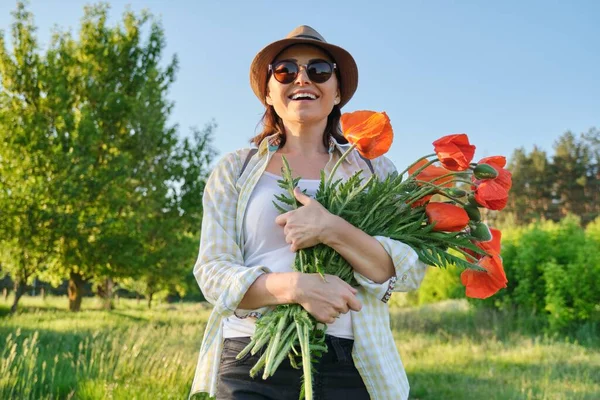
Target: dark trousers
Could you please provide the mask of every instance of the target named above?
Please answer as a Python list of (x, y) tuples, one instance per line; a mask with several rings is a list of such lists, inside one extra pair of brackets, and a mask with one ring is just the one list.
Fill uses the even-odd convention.
[[(249, 353), (240, 360), (236, 360), (237, 354), (250, 343), (250, 338), (229, 338), (224, 340), (223, 349), (219, 369), (216, 400), (298, 400), (300, 392), (302, 369), (295, 369), (291, 366), (288, 357), (283, 361), (273, 376), (265, 380), (262, 379), (262, 371), (254, 378), (249, 377), (249, 372), (259, 359), (266, 347), (259, 351), (253, 356)], [(315, 400), (370, 400), (369, 395), (362, 379), (354, 364), (351, 354), (353, 345), (353, 340), (326, 335), (326, 342), (328, 350), (317, 363), (313, 364), (313, 392)]]

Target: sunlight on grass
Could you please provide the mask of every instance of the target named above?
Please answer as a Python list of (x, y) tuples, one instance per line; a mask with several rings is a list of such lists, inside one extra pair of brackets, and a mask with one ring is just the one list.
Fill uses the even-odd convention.
[[(0, 398), (39, 399), (185, 399), (188, 395), (206, 321), (211, 309), (205, 304), (157, 304), (150, 311), (143, 302), (139, 304), (134, 300), (121, 299), (114, 311), (103, 311), (99, 301), (85, 299), (81, 313), (68, 313), (66, 298), (36, 298), (24, 297), (15, 316), (6, 316), (0, 319), (0, 341), (3, 345), (0, 369)], [(600, 352), (597, 347), (586, 347), (557, 338), (535, 334), (536, 321), (509, 319), (498, 314), (476, 312), (464, 301), (451, 301), (415, 308), (392, 309), (391, 324), (396, 342), (411, 382), (411, 399), (600, 399)], [(10, 299), (0, 305), (5, 309), (10, 308)]]

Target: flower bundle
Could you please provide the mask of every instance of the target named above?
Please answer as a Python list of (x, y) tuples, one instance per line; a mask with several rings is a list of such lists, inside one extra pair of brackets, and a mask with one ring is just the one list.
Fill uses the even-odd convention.
[[(488, 228), (481, 220), (479, 207), (500, 211), (506, 205), (511, 184), (511, 175), (505, 168), (505, 158), (500, 156), (484, 158), (477, 163), (472, 162), (475, 150), (465, 134), (448, 135), (433, 142), (435, 152), (420, 159), (401, 172), (381, 179), (374, 174), (365, 181), (359, 171), (345, 181), (333, 179), (336, 169), (355, 148), (364, 158), (373, 159), (386, 153), (392, 144), (393, 133), (388, 116), (384, 112), (358, 111), (341, 116), (342, 129), (351, 146), (340, 158), (328, 177), (322, 171), (320, 185), (314, 198), (331, 213), (339, 216), (371, 236), (383, 236), (398, 240), (410, 246), (424, 263), (442, 268), (452, 263), (465, 269), (460, 276), (468, 297), (487, 298), (507, 285), (500, 255), (500, 231)], [(256, 329), (250, 344), (239, 354), (239, 359), (249, 352), (254, 354), (266, 345), (266, 349), (249, 374), (253, 377), (263, 368), (263, 380), (272, 375), (287, 356), (292, 366), (303, 369), (304, 380), (300, 398), (312, 399), (312, 364), (328, 349), (324, 343), (326, 326), (318, 322), (298, 304), (280, 305), (256, 321)], [(349, 284), (356, 286), (352, 267), (333, 249), (323, 244), (298, 250), (293, 269), (300, 272), (336, 275)], [(280, 184), (286, 193), (276, 198), (275, 206), (283, 213), (301, 206), (293, 194), (300, 178), (294, 178), (285, 157)], [(446, 200), (438, 203), (431, 199), (438, 194)], [(452, 253), (451, 249), (463, 255), (459, 257)]]

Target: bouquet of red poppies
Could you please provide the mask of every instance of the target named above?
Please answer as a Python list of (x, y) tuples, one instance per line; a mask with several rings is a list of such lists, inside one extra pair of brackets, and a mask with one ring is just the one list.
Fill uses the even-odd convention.
[[(372, 175), (366, 182), (359, 171), (345, 181), (333, 179), (336, 169), (355, 148), (365, 158), (374, 159), (386, 153), (392, 144), (393, 132), (387, 114), (368, 111), (358, 111), (341, 116), (342, 131), (351, 145), (338, 161), (328, 177), (322, 172), (320, 186), (314, 198), (331, 213), (339, 216), (371, 236), (382, 236), (401, 241), (410, 246), (425, 264), (441, 267), (453, 264), (465, 269), (460, 276), (468, 297), (487, 298), (505, 286), (507, 282), (500, 256), (500, 231), (488, 228), (481, 220), (479, 207), (501, 211), (506, 205), (512, 176), (504, 167), (507, 161), (501, 156), (483, 158), (477, 163), (472, 162), (475, 150), (465, 134), (448, 135), (433, 142), (435, 152), (419, 159), (401, 172), (382, 178)], [(326, 325), (320, 324), (298, 304), (280, 305), (257, 321), (251, 344), (237, 356), (242, 358), (249, 350), (253, 354), (267, 344), (267, 348), (251, 372), (252, 377), (263, 368), (263, 380), (272, 375), (283, 360), (288, 357), (292, 365), (303, 369), (304, 381), (301, 396), (312, 400), (312, 364), (327, 348), (324, 342)], [(294, 268), (298, 272), (336, 275), (351, 285), (356, 285), (352, 267), (333, 249), (323, 244), (297, 251)], [(294, 178), (285, 158), (280, 185), (287, 193), (277, 197), (275, 204), (282, 213), (301, 206), (293, 193), (300, 178)], [(433, 195), (441, 197), (443, 201), (433, 201)]]

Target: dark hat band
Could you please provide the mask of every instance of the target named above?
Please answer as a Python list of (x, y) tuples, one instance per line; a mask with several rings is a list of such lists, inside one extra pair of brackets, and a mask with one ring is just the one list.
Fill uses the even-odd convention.
[(296, 38), (305, 38), (310, 39), (317, 40), (321, 42), (323, 42), (324, 41), (319, 38), (314, 36), (309, 35), (305, 35), (304, 34), (300, 35), (293, 36)]

